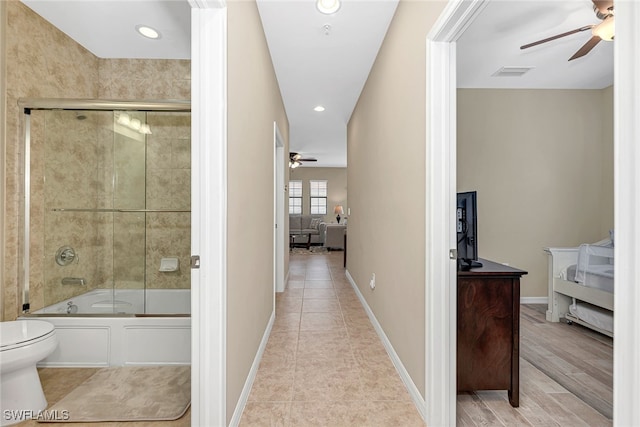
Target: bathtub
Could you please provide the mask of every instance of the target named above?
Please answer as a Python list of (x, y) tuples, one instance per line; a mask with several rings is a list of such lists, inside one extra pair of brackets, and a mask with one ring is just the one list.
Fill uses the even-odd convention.
[(54, 325), (59, 342), (57, 349), (48, 357), (39, 363), (39, 367), (100, 367), (134, 365), (189, 365), (191, 360), (190, 348), (191, 342), (190, 290), (117, 290), (97, 289), (20, 317), (21, 319), (46, 320)]

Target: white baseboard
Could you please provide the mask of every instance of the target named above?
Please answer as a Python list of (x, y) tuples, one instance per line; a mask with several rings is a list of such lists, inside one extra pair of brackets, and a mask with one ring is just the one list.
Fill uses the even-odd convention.
[(228, 426), (238, 426), (242, 415), (247, 403), (249, 395), (257, 374), (258, 368), (264, 352), (275, 320), (275, 310), (271, 316), (255, 357), (241, 394), (236, 406), (232, 417)]
[(364, 308), (370, 320), (382, 342), (401, 379), (408, 391), (423, 420), (426, 420), (425, 401), (407, 371), (393, 347), (366, 301), (348, 270), (344, 271), (348, 279)]
[(548, 297), (521, 297), (520, 299), (520, 303), (523, 304), (548, 304)]

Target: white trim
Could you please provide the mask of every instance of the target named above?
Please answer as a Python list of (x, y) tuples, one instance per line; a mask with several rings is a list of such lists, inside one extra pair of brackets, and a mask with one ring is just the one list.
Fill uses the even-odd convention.
[(456, 261), (449, 258), (449, 250), (456, 248), (454, 220), (456, 187), (456, 51), (455, 42), (486, 4), (484, 0), (464, 1), (450, 1), (427, 37), (426, 97), (427, 101), (427, 116), (426, 167), (428, 171), (426, 179), (426, 229), (425, 338), (425, 418), (428, 425), (456, 425), (456, 292), (457, 286)]
[(271, 316), (252, 365), (248, 376), (231, 419), (229, 425), (234, 427), (239, 425), (242, 415), (244, 411), (254, 382), (258, 371), (259, 366), (263, 356), (275, 319), (275, 310)]
[(223, 426), (227, 424), (226, 413), (226, 373), (227, 261), (226, 257), (227, 235), (227, 109), (227, 12), (223, 2), (201, 0), (191, 1), (192, 39), (191, 83), (192, 105), (192, 254), (200, 256), (200, 268), (191, 271), (192, 345), (191, 425)]
[(637, 53), (640, 46), (640, 29), (637, 25), (640, 20), (640, 3), (633, 1), (617, 1), (616, 6), (616, 39), (614, 45), (614, 156), (615, 232), (615, 289), (614, 302), (615, 306), (614, 327), (615, 344), (614, 349), (614, 426), (640, 425), (640, 362), (640, 291), (638, 287), (640, 280), (639, 250), (640, 226), (638, 218), (640, 210), (640, 169), (640, 120), (640, 57)]
[(548, 297), (521, 297), (520, 300), (520, 304), (541, 304), (548, 305)]
[(394, 348), (374, 314), (364, 298), (350, 273), (346, 269), (345, 273), (349, 281), (365, 310), (372, 324), (383, 344), (401, 379), (408, 391), (422, 418), (425, 419), (425, 403), (418, 388), (412, 380), (408, 372), (402, 363), (400, 358)]
[(285, 289), (284, 257), (285, 245), (285, 216), (284, 212), (285, 208), (285, 162), (284, 141), (276, 121), (274, 121), (274, 223), (274, 288), (275, 292), (283, 292)]

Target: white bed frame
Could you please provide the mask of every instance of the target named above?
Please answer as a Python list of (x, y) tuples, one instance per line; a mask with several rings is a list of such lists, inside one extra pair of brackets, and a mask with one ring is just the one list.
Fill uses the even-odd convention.
[(608, 310), (613, 311), (614, 305), (614, 294), (599, 289), (587, 287), (577, 283), (562, 279), (567, 267), (577, 263), (578, 247), (573, 248), (544, 248), (549, 256), (548, 289), (548, 309), (546, 313), (546, 320), (553, 322), (559, 322), (563, 318), (590, 328), (612, 337), (612, 333), (585, 322), (572, 315), (569, 311), (569, 307), (573, 302), (574, 298)]

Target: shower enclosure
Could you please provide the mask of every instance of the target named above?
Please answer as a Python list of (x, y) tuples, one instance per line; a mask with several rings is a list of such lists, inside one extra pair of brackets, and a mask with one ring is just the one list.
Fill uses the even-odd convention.
[(188, 315), (190, 303), (190, 102), (129, 102), (96, 100), (22, 99), (19, 104), (24, 113), (24, 219), (23, 250), (23, 312), (32, 315), (76, 316), (109, 315), (139, 316), (160, 315)]

